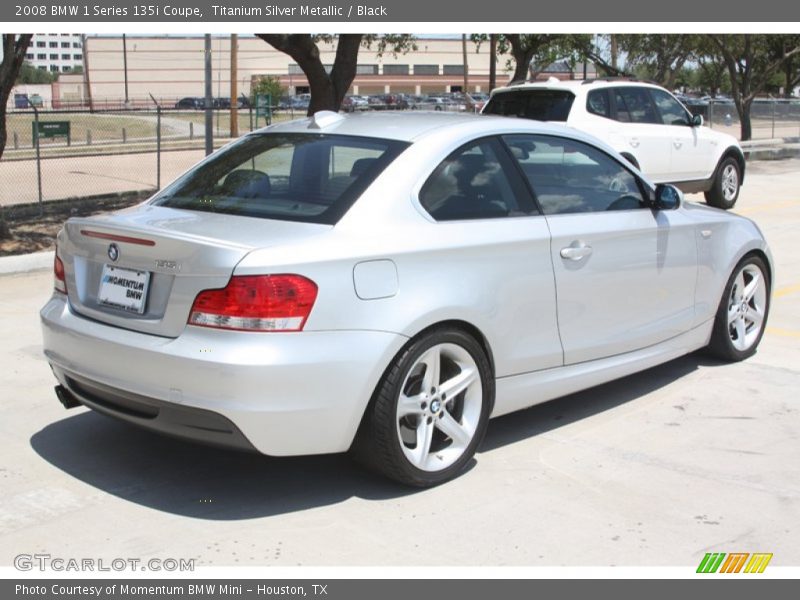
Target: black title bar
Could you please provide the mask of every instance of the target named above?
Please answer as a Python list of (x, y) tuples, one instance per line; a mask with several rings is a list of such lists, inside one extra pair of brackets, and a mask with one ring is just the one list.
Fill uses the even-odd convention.
[(0, 2), (0, 21), (8, 23), (53, 22), (89, 22), (124, 23), (143, 22), (231, 23), (242, 22), (269, 24), (312, 22), (353, 22), (376, 23), (403, 22), (467, 23), (594, 22), (707, 22), (712, 23), (776, 22), (783, 23), (800, 21), (800, 3), (783, 0), (760, 0), (756, 3), (737, 0), (698, 2), (694, 0), (671, 0), (667, 2), (643, 2), (639, 0), (575, 0), (571, 2), (496, 0), (480, 2), (473, 0), (388, 0), (336, 1), (325, 3), (282, 2), (278, 0), (180, 0), (156, 3), (152, 0), (38, 1), (12, 2)]

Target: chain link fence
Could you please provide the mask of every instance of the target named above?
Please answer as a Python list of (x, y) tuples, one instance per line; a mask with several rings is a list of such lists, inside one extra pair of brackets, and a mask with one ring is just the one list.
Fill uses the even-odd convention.
[[(751, 122), (752, 134), (751, 139), (758, 140), (781, 138), (795, 138), (800, 136), (800, 100), (794, 99), (758, 99), (753, 102), (751, 110)], [(701, 114), (704, 118), (706, 125), (716, 130), (728, 133), (739, 139), (741, 138), (741, 122), (735, 106), (732, 100), (720, 99), (713, 99), (706, 101), (699, 101), (691, 102), (688, 106), (694, 114)]]
[[(6, 219), (13, 219), (17, 212), (31, 212), (25, 206), (56, 201), (106, 197), (112, 199), (121, 195), (147, 197), (204, 157), (205, 111), (152, 108), (145, 109), (92, 111), (84, 110), (19, 110), (10, 112), (7, 117), (7, 143), (0, 165), (0, 201)], [(230, 111), (225, 108), (213, 111), (214, 148), (230, 141)], [(248, 109), (239, 109), (238, 121), (240, 134), (266, 125), (265, 119), (256, 120), (255, 111)], [(292, 114), (278, 115), (278, 119), (290, 119)]]

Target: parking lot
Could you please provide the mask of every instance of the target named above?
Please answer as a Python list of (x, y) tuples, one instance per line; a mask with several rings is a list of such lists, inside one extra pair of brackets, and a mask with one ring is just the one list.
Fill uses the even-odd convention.
[(800, 387), (800, 241), (800, 160), (751, 163), (736, 211), (756, 220), (771, 244), (777, 268), (771, 317), (758, 355), (740, 364), (720, 364), (699, 353), (575, 395), (494, 420), (472, 468), (457, 480), (430, 491), (409, 490), (363, 471), (342, 455), (277, 459), (206, 448), (141, 431), (80, 408), (66, 412), (53, 395), (54, 380), (42, 355), (37, 311), (51, 293), (51, 274), (45, 271), (0, 277), (0, 355), (3, 407), (0, 435), (0, 565), (9, 565), (19, 553), (46, 553), (67, 558), (162, 557), (195, 558), (198, 565), (453, 565), (681, 565), (694, 569), (706, 552), (772, 552), (774, 566), (800, 564), (800, 407), (797, 400)]

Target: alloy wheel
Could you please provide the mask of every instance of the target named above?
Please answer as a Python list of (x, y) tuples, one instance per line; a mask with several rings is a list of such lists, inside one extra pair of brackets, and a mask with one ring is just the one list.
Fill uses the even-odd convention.
[(466, 451), (474, 437), (481, 417), (483, 390), (478, 366), (469, 352), (457, 344), (443, 343), (433, 346), (423, 353), (413, 364), (401, 386), (396, 408), (396, 429), (401, 448), (408, 461), (415, 467), (423, 471), (434, 472), (445, 469), (457, 461)]

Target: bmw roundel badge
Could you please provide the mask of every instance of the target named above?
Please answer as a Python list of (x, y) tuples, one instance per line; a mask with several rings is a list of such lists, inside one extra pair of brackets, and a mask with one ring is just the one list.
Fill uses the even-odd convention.
[(120, 252), (118, 246), (114, 243), (109, 245), (107, 253), (109, 258), (112, 262), (116, 262), (118, 260)]

